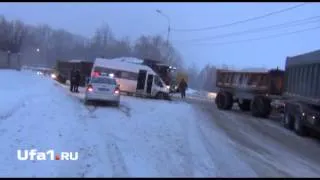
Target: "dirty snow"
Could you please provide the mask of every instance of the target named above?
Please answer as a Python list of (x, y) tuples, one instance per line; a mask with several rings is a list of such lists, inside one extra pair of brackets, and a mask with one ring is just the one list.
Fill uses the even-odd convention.
[(186, 94), (193, 94), (197, 93), (197, 90), (196, 90), (189, 88), (186, 90)]
[[(258, 159), (259, 163), (264, 164), (269, 164), (283, 173), (290, 175), (293, 177), (319, 177), (319, 165), (315, 162), (307, 160), (300, 156), (294, 153), (290, 148), (283, 146), (283, 144), (278, 142), (271, 139), (265, 138), (265, 132), (256, 132), (256, 130), (245, 125), (246, 124), (241, 123), (241, 119), (236, 115), (231, 113), (221, 112), (226, 118), (226, 120), (230, 120), (232, 125), (233, 124), (240, 129), (238, 135), (255, 144), (257, 149), (253, 150), (241, 144), (233, 142), (234, 146), (241, 151), (247, 151), (252, 158)], [(261, 124), (265, 126), (271, 126), (287, 136), (292, 136), (295, 138), (302, 138), (291, 133), (285, 129), (268, 122), (255, 122), (256, 120), (251, 117), (245, 119), (246, 121), (250, 121)], [(300, 146), (305, 146), (305, 144), (301, 142)], [(308, 141), (306, 138), (302, 141)], [(311, 148), (315, 148), (309, 145), (307, 145)]]
[[(232, 143), (222, 131), (197, 120), (207, 118), (201, 115), (190, 105), (182, 102), (153, 100), (122, 96), (120, 108), (85, 106), (82, 101), (83, 94), (71, 94), (66, 87), (59, 85), (47, 77), (40, 76), (30, 72), (5, 71), (1, 70), (0, 79), (4, 85), (0, 92), (0, 140), (2, 144), (0, 151), (0, 177), (7, 177), (151, 177), (180, 177), (184, 176), (199, 177), (217, 176), (238, 177), (256, 177), (256, 173), (237, 155)], [(53, 148), (57, 152), (66, 151), (79, 152), (79, 161), (17, 161), (17, 149), (32, 149), (33, 147), (43, 152)]]
[[(233, 151), (229, 148), (230, 144), (226, 143), (228, 140), (223, 136), (215, 135), (205, 138), (198, 128), (206, 128), (196, 123), (196, 113), (191, 106), (185, 103), (154, 100), (138, 99), (138, 98), (122, 96), (120, 108), (115, 112), (119, 113), (117, 117), (113, 117), (107, 118), (105, 114), (108, 109), (100, 108), (95, 109), (91, 107), (91, 112), (89, 116), (97, 121), (90, 121), (93, 129), (103, 136), (102, 141), (108, 141), (108, 153), (113, 155), (108, 159), (113, 163), (117, 162), (110, 172), (112, 176), (155, 177), (177, 177), (186, 176), (197, 177), (220, 176), (255, 176), (255, 173), (235, 156)], [(208, 141), (219, 142), (219, 146), (205, 145)], [(76, 99), (83, 99), (83, 94), (71, 94)], [(228, 164), (225, 169), (221, 169), (221, 164)], [(86, 176), (94, 176), (95, 172), (91, 172)], [(92, 166), (107, 166), (98, 163)], [(233, 167), (232, 172), (227, 166)], [(110, 174), (105, 174), (102, 176), (110, 176)], [(67, 86), (63, 87), (67, 90)]]

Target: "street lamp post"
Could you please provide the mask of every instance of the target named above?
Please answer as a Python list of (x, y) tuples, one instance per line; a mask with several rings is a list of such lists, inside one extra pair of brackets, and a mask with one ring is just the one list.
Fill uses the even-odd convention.
[(11, 64), (10, 60), (11, 62), (11, 52), (9, 49), (7, 52), (7, 65), (9, 69), (11, 65)]
[(21, 54), (22, 53), (18, 52), (18, 58), (17, 56), (18, 65), (17, 69), (20, 70), (21, 70)]
[[(171, 69), (172, 63), (170, 58), (169, 57), (170, 53), (169, 42), (170, 36), (171, 26), (171, 22), (169, 16), (163, 13), (161, 10), (157, 9), (156, 12), (166, 18), (168, 23), (167, 41), (167, 61), (170, 66), (170, 67), (169, 71), (173, 70)], [(171, 87), (173, 84), (173, 79), (171, 79), (169, 83), (171, 84), (169, 86)]]
[(167, 45), (169, 48), (169, 41), (170, 33), (171, 29), (170, 26), (171, 22), (170, 24), (170, 20), (169, 16), (168, 16), (161, 11), (161, 10), (158, 9), (155, 11), (167, 19), (168, 23), (168, 27), (167, 38)]
[(36, 48), (35, 51), (35, 57), (37, 61), (38, 64), (41, 64), (41, 66), (44, 66), (44, 61), (43, 63), (41, 59), (40, 48)]
[(171, 61), (169, 58), (169, 53), (170, 55), (169, 49), (170, 51), (169, 44), (170, 34), (171, 28), (170, 26), (171, 24), (169, 16), (168, 16), (161, 11), (162, 10), (157, 9), (156, 12), (166, 18), (168, 22), (168, 26), (167, 39), (167, 61), (169, 64), (170, 66), (172, 62)]

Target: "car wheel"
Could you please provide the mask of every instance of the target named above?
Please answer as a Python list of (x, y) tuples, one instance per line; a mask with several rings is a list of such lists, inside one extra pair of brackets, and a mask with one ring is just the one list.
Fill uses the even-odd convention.
[(119, 101), (115, 102), (114, 101), (114, 106), (119, 107), (120, 103)]
[(161, 99), (161, 100), (165, 98), (164, 94), (162, 93), (158, 93), (156, 96), (157, 99)]
[(90, 101), (87, 99), (85, 99), (84, 102), (85, 105), (90, 105)]

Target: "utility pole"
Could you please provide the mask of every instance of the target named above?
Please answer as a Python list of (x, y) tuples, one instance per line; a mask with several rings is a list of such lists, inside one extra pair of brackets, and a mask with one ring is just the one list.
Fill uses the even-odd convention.
[(7, 65), (9, 69), (11, 65), (11, 52), (9, 49), (7, 52)]
[[(156, 12), (166, 18), (168, 22), (168, 26), (167, 39), (167, 48), (168, 54), (167, 52), (167, 57), (169, 57), (169, 44), (170, 34), (171, 28), (170, 23), (171, 25), (170, 20), (169, 16), (168, 16), (161, 11), (162, 10), (157, 9)], [(171, 65), (171, 62), (168, 63)], [(169, 59), (168, 60), (169, 62)]]

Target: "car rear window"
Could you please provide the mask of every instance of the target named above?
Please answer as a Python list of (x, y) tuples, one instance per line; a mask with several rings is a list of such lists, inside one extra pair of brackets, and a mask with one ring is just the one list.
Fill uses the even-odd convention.
[(116, 85), (116, 83), (115, 79), (108, 78), (94, 77), (91, 79), (91, 83), (98, 83), (109, 84)]

